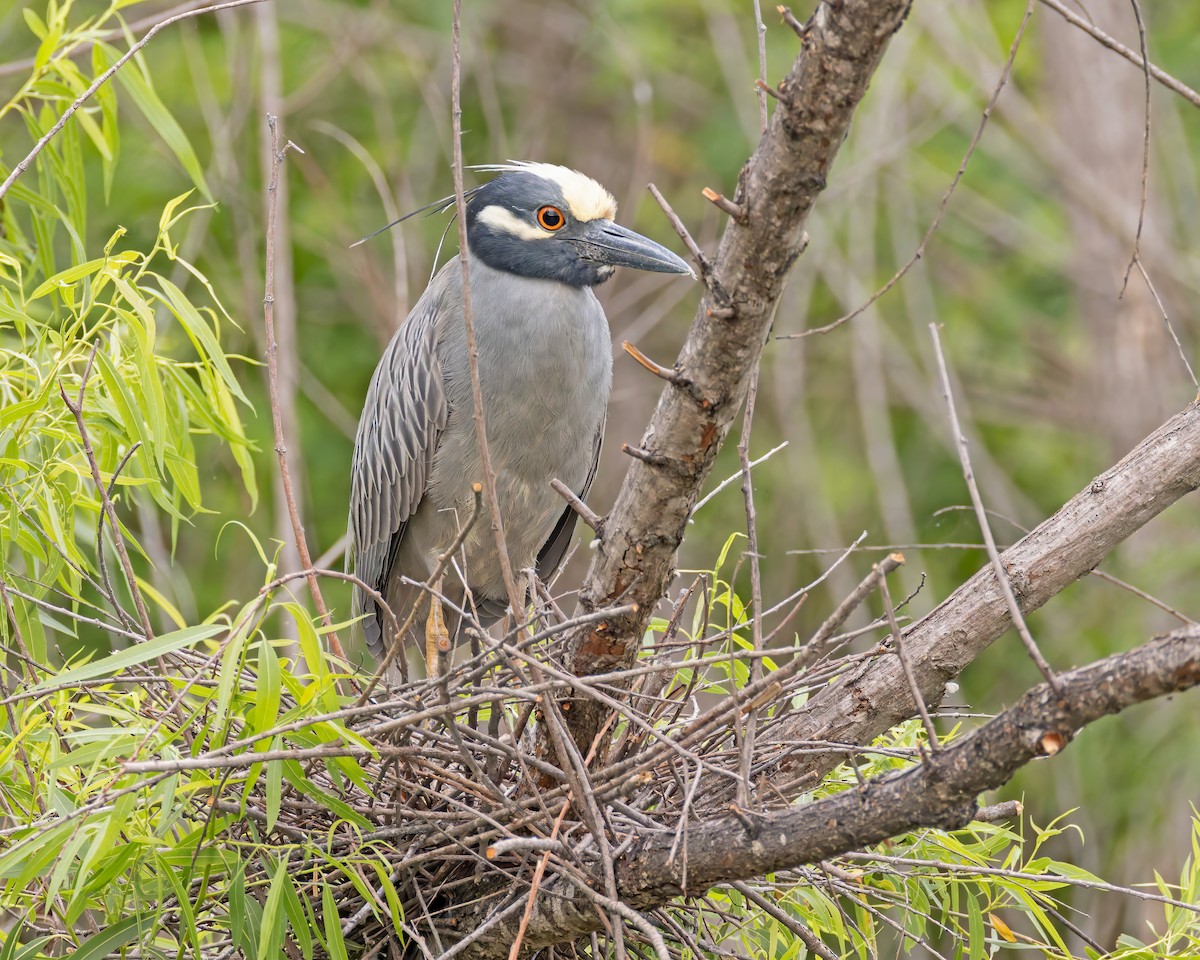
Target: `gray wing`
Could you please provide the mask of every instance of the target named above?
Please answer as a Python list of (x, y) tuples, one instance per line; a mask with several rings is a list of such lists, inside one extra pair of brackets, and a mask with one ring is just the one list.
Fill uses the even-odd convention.
[[(352, 465), (348, 554), (351, 569), (358, 577), (384, 595), (394, 559), (407, 522), (422, 499), (430, 475), (440, 433), (447, 426), (448, 408), (437, 351), (438, 317), (441, 307), (440, 286), (436, 281), (426, 291), (388, 345), (370, 383), (356, 437)], [(382, 649), (382, 612), (367, 594), (357, 587), (354, 592), (354, 614), (373, 613), (361, 623), (369, 649), (378, 654)]]
[[(539, 552), (536, 567), (538, 578), (547, 583), (554, 575), (562, 564), (571, 540), (577, 520), (577, 513), (569, 505), (564, 511), (549, 538)], [(581, 499), (586, 498), (596, 474), (600, 457), (606, 419), (601, 421), (595, 437), (591, 465), (582, 489), (576, 492)]]

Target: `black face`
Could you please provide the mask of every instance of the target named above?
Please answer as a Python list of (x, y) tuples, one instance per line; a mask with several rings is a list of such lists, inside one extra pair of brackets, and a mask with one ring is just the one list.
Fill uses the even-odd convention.
[(530, 172), (507, 172), (472, 192), (467, 207), (467, 233), (471, 253), (493, 268), (528, 277), (552, 280), (578, 287), (598, 285), (612, 276), (617, 266), (669, 273), (692, 273), (689, 267), (669, 250), (606, 219), (575, 220), (558, 184)]

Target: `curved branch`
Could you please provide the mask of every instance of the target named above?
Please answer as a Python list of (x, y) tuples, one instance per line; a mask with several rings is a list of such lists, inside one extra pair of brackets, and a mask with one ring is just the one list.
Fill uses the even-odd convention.
[[(1200, 488), (1200, 399), (1163, 424), (1117, 464), (1101, 474), (1043, 523), (1000, 555), (1023, 613), (1030, 613), (1090, 571), (1119, 544), (1190, 491)], [(1012, 625), (1011, 615), (989, 563), (921, 620), (904, 631), (904, 643), (926, 704), (940, 704), (947, 684)], [(867, 662), (826, 688), (785, 723), (773, 729), (770, 740), (781, 743), (815, 739), (864, 744), (916, 713), (910, 688), (895, 657)], [(784, 757), (779, 768), (794, 790), (810, 786), (840, 761), (835, 755), (808, 754)]]
[[(817, 862), (923, 827), (959, 829), (976, 817), (978, 794), (1004, 785), (1016, 771), (1036, 758), (1057, 755), (1085, 725), (1142, 702), (1200, 685), (1200, 626), (1192, 626), (1059, 676), (1061, 697), (1046, 683), (1029, 690), (1019, 702), (958, 743), (942, 749), (914, 768), (874, 780), (819, 801), (749, 818), (726, 817), (689, 826), (685, 890), (682, 859), (672, 857), (673, 836), (656, 833), (635, 846), (616, 863), (621, 896), (633, 909), (646, 909), (682, 895), (696, 896), (713, 886)], [(525, 934), (525, 952), (603, 929), (592, 899), (567, 882), (559, 881), (543, 887)], [(515, 931), (515, 919), (499, 923), (462, 954), (477, 959), (505, 954)]]

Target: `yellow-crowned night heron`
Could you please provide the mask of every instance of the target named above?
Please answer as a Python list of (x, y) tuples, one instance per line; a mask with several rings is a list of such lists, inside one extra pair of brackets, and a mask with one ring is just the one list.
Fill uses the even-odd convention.
[[(592, 288), (610, 278), (618, 266), (665, 273), (692, 274), (687, 264), (667, 249), (615, 223), (616, 202), (600, 184), (575, 170), (547, 164), (519, 163), (484, 167), (500, 175), (469, 193), (466, 213), (472, 309), (489, 444), (508, 553), (514, 571), (532, 568), (545, 580), (562, 564), (576, 517), (548, 485), (555, 477), (584, 497), (596, 472), (611, 382), (612, 354), (607, 320)], [(419, 599), (429, 656), (435, 634), (446, 642), (439, 601), (428, 602), (419, 586), (428, 580), (473, 508), (473, 484), (483, 479), (477, 445), (463, 309), (461, 264), (456, 256), (438, 272), (386, 349), (372, 379), (355, 440), (349, 522), (353, 571), (386, 599), (401, 623)], [(455, 606), (472, 605), (485, 627), (503, 615), (508, 599), (486, 510), (466, 538), (438, 591)], [(369, 648), (378, 657), (393, 639), (382, 609), (360, 588), (355, 599)], [(445, 618), (452, 634), (457, 616)]]

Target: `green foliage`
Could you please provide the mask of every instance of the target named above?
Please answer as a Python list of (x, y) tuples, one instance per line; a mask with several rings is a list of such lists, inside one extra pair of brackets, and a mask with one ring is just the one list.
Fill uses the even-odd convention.
[[(150, 243), (139, 248), (120, 227), (94, 249), (88, 241), (88, 164), (99, 159), (107, 189), (120, 149), (117, 100), (108, 84), (50, 141), (5, 199), (0, 226), (0, 516), (5, 533), (0, 550), (15, 610), (32, 658), (45, 663), (56, 639), (77, 637), (77, 629), (49, 605), (54, 594), (76, 613), (115, 597), (97, 536), (101, 506), (93, 468), (115, 503), (161, 511), (170, 521), (173, 545), (181, 524), (205, 509), (197, 463), (197, 439), (208, 435), (228, 446), (252, 502), (256, 494), (255, 467), (241, 414), (249, 402), (221, 345), (222, 329), (234, 323), (203, 274), (180, 255), (173, 233), (203, 206), (188, 205), (190, 192), (165, 201)], [(120, 3), (75, 27), (68, 27), (69, 3), (50, 5), (45, 21), (26, 8), (26, 20), (40, 43), (32, 76), (0, 110), (24, 119), (31, 143), (48, 133), (66, 107), (92, 83), (69, 54), (117, 20)], [(202, 189), (207, 191), (192, 148), (155, 93), (143, 66), (132, 64), (119, 74), (136, 93), (132, 98)], [(141, 587), (177, 626), (183, 627), (181, 614), (146, 582)], [(92, 67), (97, 76), (116, 58), (115, 52), (97, 43)], [(66, 401), (81, 402), (86, 442)], [(127, 528), (125, 541), (138, 553), (138, 541)], [(183, 292), (181, 282), (199, 288), (199, 296)], [(0, 178), (7, 177), (12, 166), (0, 165)]]

